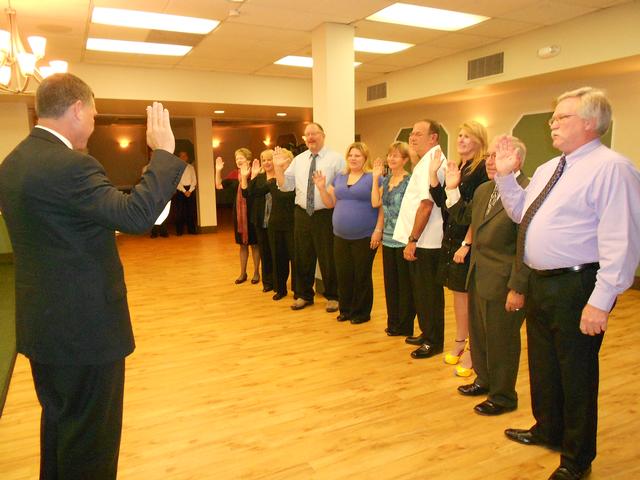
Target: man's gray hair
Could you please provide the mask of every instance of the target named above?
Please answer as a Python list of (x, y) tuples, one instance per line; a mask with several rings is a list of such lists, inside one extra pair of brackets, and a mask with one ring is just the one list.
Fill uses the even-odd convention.
[(582, 119), (596, 118), (596, 129), (600, 136), (605, 134), (610, 127), (612, 112), (611, 106), (603, 90), (598, 89), (591, 87), (583, 87), (578, 89), (566, 92), (559, 96), (556, 101), (557, 103), (568, 98), (578, 98), (580, 101), (580, 106), (578, 110), (578, 114)]
[(91, 89), (85, 82), (75, 75), (68, 73), (59, 73), (50, 76), (44, 79), (36, 91), (36, 99), (35, 103), (36, 113), (39, 118), (58, 118), (62, 117), (69, 107), (79, 100), (85, 105), (89, 104), (93, 101), (94, 95)]

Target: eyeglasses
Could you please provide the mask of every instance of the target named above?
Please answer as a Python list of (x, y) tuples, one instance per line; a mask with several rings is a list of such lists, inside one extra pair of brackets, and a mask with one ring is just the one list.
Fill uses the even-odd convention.
[(549, 126), (552, 126), (555, 122), (559, 122), (560, 123), (567, 119), (568, 118), (577, 116), (577, 114), (560, 114), (562, 115), (552, 116), (548, 121)]

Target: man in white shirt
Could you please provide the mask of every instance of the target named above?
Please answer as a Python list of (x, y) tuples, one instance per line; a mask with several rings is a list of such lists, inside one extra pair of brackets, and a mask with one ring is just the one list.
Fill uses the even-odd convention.
[(429, 193), (429, 164), (440, 155), (441, 165), (437, 175), (442, 184), (444, 177), (445, 156), (440, 152), (439, 141), (440, 124), (432, 120), (422, 120), (415, 123), (409, 139), (410, 146), (420, 158), (413, 171), (402, 202), (393, 238), (406, 245), (403, 258), (409, 263), (409, 271), (413, 300), (421, 331), (420, 335), (405, 338), (406, 343), (420, 346), (410, 354), (414, 359), (428, 358), (443, 351), (444, 337), (444, 288), (435, 281), (443, 234), (443, 222), (441, 210), (435, 204)]
[(325, 135), (323, 128), (317, 123), (309, 123), (305, 129), (305, 141), (309, 149), (296, 156), (287, 169), (286, 164), (288, 159), (276, 153), (274, 157), (274, 168), (278, 187), (283, 191), (291, 191), (295, 189), (294, 236), (294, 257), (295, 283), (293, 287), (295, 299), (292, 309), (299, 310), (314, 303), (314, 288), (316, 261), (319, 265), (324, 288), (324, 295), (327, 299), (326, 312), (334, 312), (338, 311), (337, 281), (333, 251), (333, 231), (332, 220), (333, 208), (327, 208), (313, 182), (312, 175), (314, 171), (321, 171), (326, 178), (327, 185), (332, 183), (334, 176), (346, 166), (342, 156), (324, 147)]

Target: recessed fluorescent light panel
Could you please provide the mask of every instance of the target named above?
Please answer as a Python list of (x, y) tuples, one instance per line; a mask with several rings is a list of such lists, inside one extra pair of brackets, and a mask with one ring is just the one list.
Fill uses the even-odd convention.
[(225, 110), (214, 110), (214, 113), (217, 114), (224, 114), (225, 112)]
[(282, 117), (286, 117), (287, 115), (287, 113), (283, 112), (279, 112), (275, 114), (277, 115), (275, 116)]
[(360, 52), (386, 54), (390, 54), (399, 52), (414, 46), (414, 44), (390, 41), (381, 40), (358, 37), (354, 37), (354, 50)]
[(86, 50), (126, 53), (156, 55), (173, 56), (184, 56), (193, 48), (190, 46), (129, 41), (93, 38), (87, 38)]
[(207, 34), (217, 27), (220, 22), (216, 20), (156, 13), (132, 10), (111, 8), (95, 7), (92, 14), (92, 23), (143, 29), (159, 30), (197, 34)]
[[(279, 65), (292, 66), (309, 68), (313, 67), (313, 57), (297, 56), (286, 56), (273, 63)], [(361, 62), (354, 62), (354, 67), (361, 65)]]
[(403, 3), (395, 3), (366, 18), (369, 20), (411, 26), (438, 30), (451, 31), (456, 31), (482, 22), (490, 18), (484, 16), (476, 15)]

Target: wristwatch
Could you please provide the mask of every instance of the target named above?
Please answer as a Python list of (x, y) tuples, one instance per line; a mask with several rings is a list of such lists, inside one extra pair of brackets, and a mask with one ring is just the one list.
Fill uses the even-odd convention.
[(470, 247), (472, 246), (472, 243), (467, 243), (467, 242), (463, 240), (461, 243), (461, 246), (465, 246)]
[(408, 242), (410, 243), (414, 243), (418, 241), (418, 239), (414, 237), (411, 234), (408, 238)]

